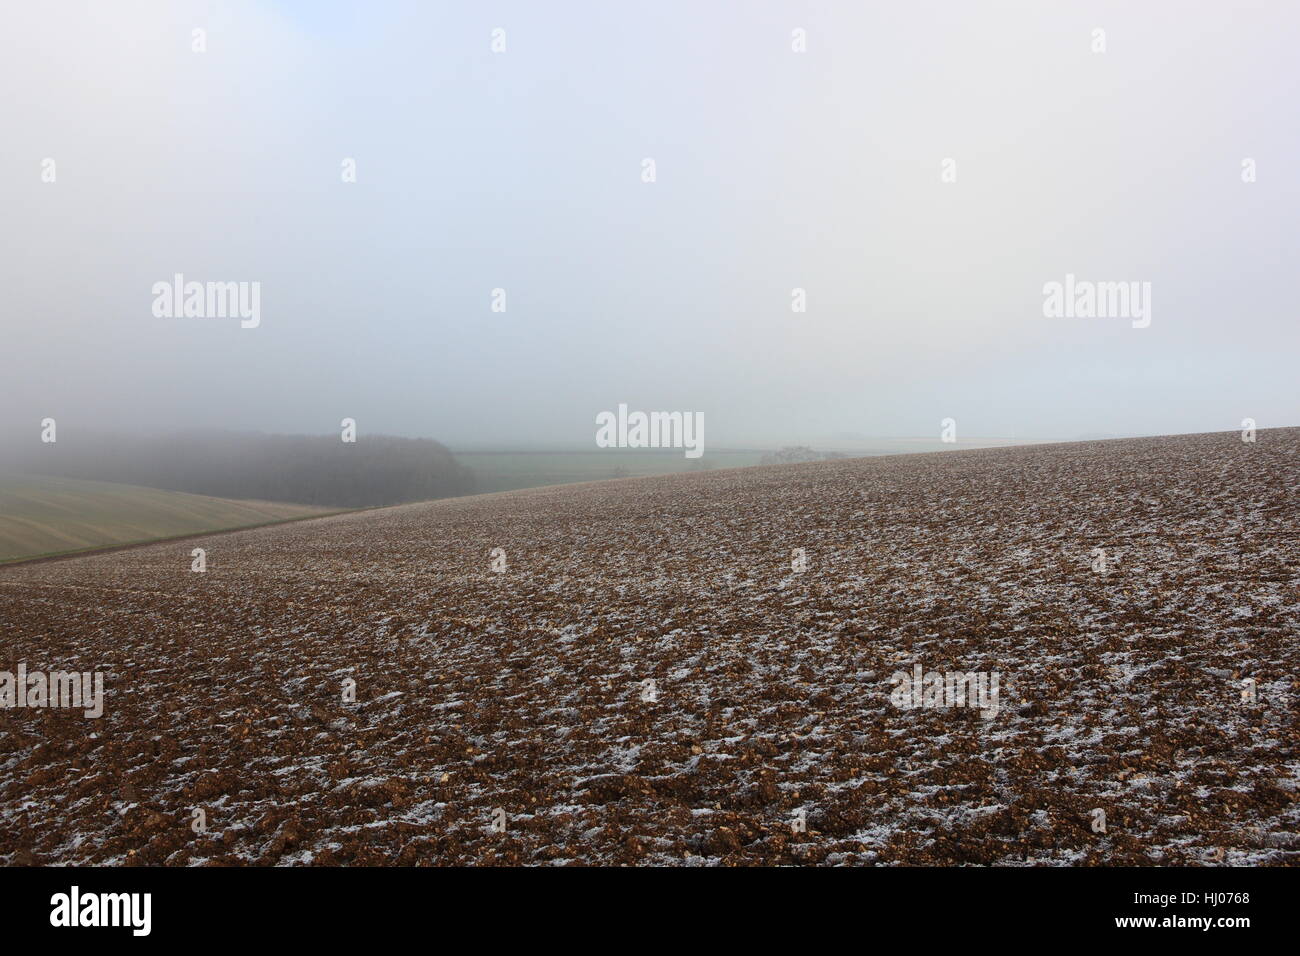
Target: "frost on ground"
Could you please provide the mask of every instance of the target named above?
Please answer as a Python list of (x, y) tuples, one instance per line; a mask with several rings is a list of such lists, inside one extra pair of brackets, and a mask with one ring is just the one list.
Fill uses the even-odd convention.
[[(62, 710), (0, 710), (0, 860), (8, 863), (333, 864), (811, 863), (816, 864), (1295, 864), (1300, 858), (1297, 739), (1300, 429), (1279, 429), (1245, 445), (1235, 433), (952, 452), (613, 481), (442, 501), (0, 570), (0, 669), (105, 671), (108, 697), (101, 720)], [(998, 672), (1002, 701), (992, 720), (966, 709), (896, 709), (889, 676), (918, 662), (927, 669)], [(208, 572), (190, 572), (192, 547), (208, 549)], [(492, 549), (505, 549), (507, 571), (490, 571)], [(1106, 548), (1107, 574), (1093, 570), (1094, 548)], [(793, 549), (807, 552), (807, 571), (792, 571)], [(1256, 702), (1242, 703), (1245, 679), (1255, 680)], [(1093, 832), (1093, 810), (1105, 811), (1106, 832)]]

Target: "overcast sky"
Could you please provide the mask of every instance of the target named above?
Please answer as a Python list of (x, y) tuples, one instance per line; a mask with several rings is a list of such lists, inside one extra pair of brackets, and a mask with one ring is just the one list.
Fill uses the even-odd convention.
[[(1298, 296), (1300, 7), (1289, 3), (654, 2), (76, 3), (5, 3), (0, 14), (0, 221), (0, 420), (9, 425), (180, 426), (328, 433), (347, 415), (365, 430), (457, 441), (593, 441), (596, 414), (626, 401), (633, 409), (701, 411), (711, 444), (812, 441), (828, 435), (936, 436), (948, 416), (965, 437), (1172, 433), (1300, 424)], [(260, 326), (243, 329), (238, 318), (155, 317), (153, 286), (179, 272), (188, 280), (260, 282)], [(1150, 282), (1150, 321), (1044, 316), (1044, 285), (1070, 275), (1096, 282)], [(792, 289), (806, 289), (806, 312), (792, 311)], [(495, 288), (506, 289), (506, 312), (491, 311)], [(356, 183), (342, 181), (346, 158), (356, 161)], [(194, 52), (194, 29), (206, 30), (206, 52)], [(955, 160), (956, 182), (943, 182), (944, 159)], [(654, 159), (656, 182), (643, 182), (644, 159)]]

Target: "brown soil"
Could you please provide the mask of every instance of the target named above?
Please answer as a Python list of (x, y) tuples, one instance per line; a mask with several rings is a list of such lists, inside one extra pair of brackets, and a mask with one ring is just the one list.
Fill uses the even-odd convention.
[[(1300, 858), (1296, 691), (1300, 688), (1300, 429), (1264, 430), (1252, 446), (1233, 433), (941, 453), (638, 479), (447, 500), (0, 570), (0, 670), (104, 670), (109, 697), (101, 720), (65, 710), (0, 710), (0, 861), (11, 863), (216, 864), (1295, 864)], [(900, 709), (890, 702), (890, 674), (913, 667), (999, 673), (1000, 711), (988, 720), (968, 709)], [(208, 548), (208, 573), (190, 573), (191, 547)], [(505, 548), (508, 571), (489, 571), (491, 549)], [(1096, 547), (1108, 549), (1109, 573), (1092, 570)], [(791, 572), (794, 548), (807, 550), (807, 572)], [(1257, 702), (1242, 704), (1243, 679), (1256, 680)], [(1096, 808), (1106, 811), (1105, 834), (1089, 826)], [(196, 807), (206, 813), (206, 833), (190, 829)], [(356, 681), (356, 703), (342, 700), (347, 678)]]

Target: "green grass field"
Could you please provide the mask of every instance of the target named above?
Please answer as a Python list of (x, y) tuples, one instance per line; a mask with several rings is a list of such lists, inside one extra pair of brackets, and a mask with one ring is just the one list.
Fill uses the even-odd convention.
[(326, 513), (335, 510), (295, 504), (232, 500), (119, 484), (37, 476), (0, 476), (0, 562), (256, 525)]
[(745, 467), (758, 464), (764, 452), (740, 450), (710, 450), (704, 458), (696, 460), (686, 459), (681, 449), (635, 449), (567, 450), (539, 449), (535, 450), (467, 450), (454, 452), (457, 461), (475, 472), (477, 492), (484, 493), (577, 482), (593, 481), (621, 477), (639, 477), (709, 469)]

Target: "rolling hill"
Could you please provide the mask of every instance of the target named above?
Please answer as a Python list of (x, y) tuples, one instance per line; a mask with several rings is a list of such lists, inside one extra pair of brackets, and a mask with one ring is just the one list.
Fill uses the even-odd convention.
[(304, 505), (251, 501), (240, 501), (105, 482), (38, 476), (0, 476), (0, 562), (264, 524), (338, 511)]
[[(1268, 429), (1251, 445), (1228, 433), (945, 452), (625, 479), (441, 500), (0, 570), (0, 669), (100, 671), (106, 680), (104, 715), (29, 707), (0, 713), (0, 862), (80, 864), (732, 864), (1295, 865), (1300, 862), (1297, 677), (1300, 673), (1300, 429)], [(953, 696), (951, 674), (977, 676), (998, 694), (980, 709)], [(914, 673), (943, 675), (935, 696), (898, 697)], [(191, 544), (208, 548), (208, 573), (189, 573)]]

